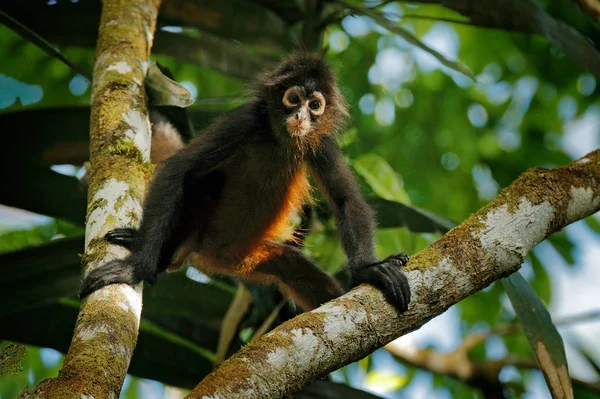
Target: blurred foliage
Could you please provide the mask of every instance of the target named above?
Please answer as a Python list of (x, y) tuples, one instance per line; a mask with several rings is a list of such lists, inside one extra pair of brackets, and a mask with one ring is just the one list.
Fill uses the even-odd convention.
[[(509, 13), (506, 7), (517, 3), (504, 0), (479, 2), (480, 8), (460, 9), (466, 2), (453, 0), (400, 2), (229, 0), (182, 1), (164, 0), (151, 59), (165, 65), (197, 101), (187, 110), (197, 128), (205, 127), (214, 117), (244, 100), (248, 79), (286, 53), (298, 48), (323, 49), (329, 62), (338, 72), (342, 89), (351, 107), (352, 125), (339, 139), (364, 191), (379, 214), (377, 255), (419, 251), (493, 198), (527, 168), (560, 166), (599, 146), (600, 106), (597, 76), (580, 66), (597, 58), (600, 27), (570, 0), (521, 2)], [(61, 364), (59, 352), (67, 351), (79, 303), (75, 298), (79, 277), (79, 254), (83, 249), (83, 224), (86, 197), (85, 186), (79, 182), (88, 153), (90, 82), (76, 71), (92, 71), (100, 1), (37, 0), (30, 2), (2, 2), (0, 10), (20, 24), (16, 30), (0, 25), (0, 125), (13, 144), (0, 146), (0, 203), (56, 218), (25, 229), (10, 229), (10, 222), (23, 216), (14, 212), (0, 234), (0, 339), (27, 344), (27, 355), (22, 361), (23, 373), (0, 377), (0, 398), (14, 397), (27, 385), (56, 374)], [(130, 374), (189, 389), (211, 369), (225, 315), (235, 292), (235, 282), (186, 270), (167, 276), (146, 292), (139, 342), (130, 367)], [(331, 374), (333, 381), (389, 397), (410, 397), (424, 391), (428, 397), (481, 398), (479, 390), (449, 377), (430, 374), (397, 362), (381, 350), (366, 359)], [(495, 283), (452, 308), (459, 317), (457, 338), (513, 321), (514, 317), (501, 284)], [(576, 273), (578, 244), (570, 233), (557, 233), (547, 241), (556, 254), (551, 258), (539, 247), (525, 261), (526, 280), (545, 304), (554, 302), (552, 270), (566, 264)], [(242, 347), (269, 318), (275, 326), (298, 312), (291, 302), (280, 308), (282, 296), (272, 288), (246, 285), (253, 298), (251, 308), (235, 329), (228, 355)], [(339, 272), (345, 260), (335, 233), (335, 222), (321, 200), (310, 222), (304, 251), (330, 273)], [(491, 358), (489, 348), (501, 348), (501, 353), (533, 358), (524, 334), (506, 334), (491, 343), (474, 348), (468, 355), (480, 361)], [(504, 380), (511, 397), (523, 397), (534, 389), (537, 372), (514, 368)], [(122, 397), (165, 397), (165, 386), (128, 377)], [(306, 397), (352, 397), (358, 393), (320, 382), (305, 392)], [(475, 82), (446, 66), (463, 65), (477, 78)], [(574, 385), (576, 397), (599, 397), (597, 392)], [(586, 363), (598, 367), (597, 352), (581, 351)], [(449, 61), (445, 66), (421, 48), (431, 48)], [(386, 30), (365, 16), (374, 13), (385, 19)], [(598, 218), (587, 218), (586, 225), (600, 234)], [(568, 30), (569, 35), (551, 38), (555, 25)], [(409, 42), (413, 37), (425, 44), (419, 49)], [(533, 23), (531, 16), (542, 12), (545, 17)], [(303, 23), (309, 13), (315, 20)]]

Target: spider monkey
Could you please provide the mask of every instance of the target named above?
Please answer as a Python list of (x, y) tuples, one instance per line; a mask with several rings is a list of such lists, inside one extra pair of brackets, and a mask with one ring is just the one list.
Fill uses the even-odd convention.
[(80, 293), (81, 299), (109, 284), (122, 283), (133, 285), (143, 281), (153, 284), (159, 272), (176, 269), (186, 262), (209, 274), (224, 274), (265, 283), (275, 283), (304, 310), (310, 310), (344, 293), (339, 283), (307, 259), (296, 246), (283, 244), (294, 236), (290, 218), (310, 197), (310, 187), (307, 177), (308, 170), (336, 214), (338, 234), (347, 257), (347, 270), (351, 287), (365, 282), (377, 287), (399, 311), (406, 311), (410, 300), (410, 291), (407, 279), (400, 268), (408, 262), (408, 255), (398, 254), (379, 262), (374, 253), (374, 214), (364, 200), (334, 138), (348, 117), (347, 105), (337, 86), (334, 74), (324, 62), (312, 55), (302, 54), (288, 57), (273, 71), (261, 76), (250, 100), (214, 122), (181, 150), (164, 161), (157, 171), (149, 188), (139, 229), (119, 228), (106, 234), (105, 240), (131, 249), (128, 258), (111, 261), (90, 272), (84, 279)]

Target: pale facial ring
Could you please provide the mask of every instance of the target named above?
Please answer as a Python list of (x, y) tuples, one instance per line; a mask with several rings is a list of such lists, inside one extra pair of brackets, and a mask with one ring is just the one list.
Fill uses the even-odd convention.
[(319, 116), (323, 114), (325, 109), (326, 101), (323, 95), (317, 91), (313, 92), (311, 96), (306, 97), (303, 89), (297, 86), (293, 86), (287, 90), (284, 94), (282, 101), (285, 107), (289, 109), (301, 106), (309, 111), (312, 115)]

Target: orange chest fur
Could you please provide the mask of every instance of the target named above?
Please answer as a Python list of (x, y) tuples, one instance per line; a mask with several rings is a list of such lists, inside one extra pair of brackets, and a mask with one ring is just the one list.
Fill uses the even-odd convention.
[[(294, 230), (292, 220), (294, 213), (300, 210), (303, 204), (310, 199), (310, 185), (307, 178), (306, 167), (302, 162), (292, 163), (275, 152), (264, 154), (257, 154), (253, 151), (248, 153), (228, 168), (222, 200), (219, 204), (206, 234), (205, 246), (215, 249), (219, 248), (237, 252), (245, 252), (267, 241), (283, 242), (293, 238)], [(268, 147), (254, 151), (269, 152)]]

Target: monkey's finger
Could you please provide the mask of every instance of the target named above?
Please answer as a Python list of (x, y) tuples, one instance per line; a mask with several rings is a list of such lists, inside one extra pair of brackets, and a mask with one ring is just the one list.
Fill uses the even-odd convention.
[(402, 272), (400, 267), (404, 266), (408, 261), (409, 258), (408, 255), (403, 254), (393, 255), (394, 264), (401, 266), (399, 267), (392, 267), (393, 272), (394, 270), (395, 279), (401, 290), (403, 295), (404, 301), (407, 306), (410, 302), (410, 287), (406, 275)]
[(406, 294), (404, 287), (407, 283), (406, 279), (402, 272), (395, 266), (389, 263), (385, 264), (387, 265), (382, 265), (381, 269), (383, 274), (385, 274), (392, 282), (393, 297), (388, 298), (392, 304), (396, 307), (398, 311), (403, 312), (407, 310), (409, 299)]
[(385, 259), (387, 260), (384, 261), (392, 261), (398, 265), (400, 267), (404, 266), (408, 263), (409, 259), (409, 256), (405, 254), (396, 254), (398, 255), (393, 255)]
[(390, 301), (396, 308), (398, 303), (402, 303), (402, 294), (394, 280), (394, 276), (390, 274), (391, 268), (387, 267), (383, 265), (379, 265), (374, 271), (375, 275), (373, 276), (371, 284), (373, 285), (381, 291), (389, 302)]
[(393, 267), (383, 267), (383, 272), (388, 278), (392, 283), (392, 287), (394, 294), (394, 301), (391, 303), (400, 311), (405, 311), (407, 307), (407, 301), (402, 288), (403, 284), (403, 275), (397, 268)]
[(119, 245), (130, 250), (138, 230), (131, 228), (119, 228), (110, 231), (104, 235), (105, 240), (112, 244)]
[(402, 294), (403, 304), (404, 304), (403, 308), (404, 312), (407, 309), (411, 299), (411, 294), (407, 276), (398, 268), (393, 268), (391, 271), (394, 275), (395, 282)]

